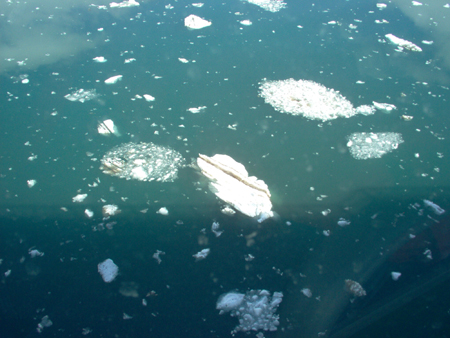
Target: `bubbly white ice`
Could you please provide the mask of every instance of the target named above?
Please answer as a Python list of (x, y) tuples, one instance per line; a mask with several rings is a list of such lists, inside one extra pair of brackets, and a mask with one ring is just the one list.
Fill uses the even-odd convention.
[(120, 213), (121, 211), (118, 207), (117, 205), (111, 204), (107, 204), (109, 205), (104, 205), (102, 208), (102, 213), (104, 217), (108, 217), (116, 215)]
[(399, 144), (404, 143), (401, 134), (392, 132), (382, 133), (367, 133), (363, 132), (361, 133), (353, 133), (347, 137), (348, 141), (347, 146), (349, 149), (351, 155), (356, 159), (362, 160), (380, 158), (384, 155), (398, 148)]
[(399, 38), (392, 34), (386, 34), (385, 37), (393, 44), (397, 45), (401, 51), (402, 50), (405, 49), (417, 52), (421, 52), (422, 50), (420, 47), (409, 41)]
[(117, 127), (111, 119), (108, 119), (98, 123), (98, 125), (97, 129), (99, 134), (104, 135), (110, 135), (112, 134), (116, 136), (121, 136), (119, 131)]
[(84, 89), (78, 89), (80, 90), (76, 90), (71, 93), (64, 96), (67, 100), (74, 102), (78, 101), (79, 102), (83, 103), (90, 100), (97, 98), (99, 95), (97, 94), (95, 89), (86, 90)]
[(267, 11), (273, 12), (277, 12), (286, 7), (286, 3), (280, 0), (242, 0), (258, 6)]
[(97, 56), (99, 57), (95, 57), (94, 56), (93, 61), (99, 63), (103, 63), (107, 62), (107, 59), (106, 58), (102, 56)]
[(36, 180), (32, 179), (31, 180), (27, 180), (27, 184), (29, 188), (30, 188), (34, 187), (37, 182)]
[(103, 281), (107, 283), (111, 282), (115, 279), (118, 274), (119, 269), (117, 265), (109, 258), (104, 261), (98, 264), (98, 271), (102, 277)]
[(180, 153), (168, 147), (159, 146), (152, 143), (135, 143), (131, 142), (123, 144), (112, 149), (103, 156), (100, 169), (106, 174), (122, 178), (146, 181), (173, 182), (177, 177), (178, 169), (184, 165), (185, 161)]
[(230, 311), (231, 316), (239, 318), (239, 325), (236, 326), (232, 333), (234, 334), (239, 331), (243, 331), (244, 332), (254, 330), (276, 331), (279, 324), (279, 317), (276, 313), (277, 308), (282, 301), (283, 294), (280, 292), (274, 292), (272, 298), (269, 291), (265, 290), (251, 290), (245, 294), (234, 291), (221, 295), (218, 300), (216, 305), (216, 309), (220, 310), (220, 315)]
[(112, 2), (108, 5), (110, 5), (110, 8), (122, 8), (139, 6), (140, 5), (137, 1), (133, 0), (125, 0), (119, 3), (113, 2)]
[(291, 79), (275, 81), (263, 81), (259, 86), (260, 96), (264, 98), (265, 102), (273, 106), (277, 111), (294, 115), (301, 115), (309, 119), (316, 119), (325, 121), (342, 117), (348, 118), (357, 114), (369, 115), (374, 113), (373, 107), (369, 106), (363, 106), (356, 108), (344, 97), (339, 92), (312, 81), (306, 80), (297, 80)]
[(77, 203), (83, 202), (88, 195), (89, 194), (79, 194), (72, 198), (73, 203), (74, 202), (79, 202)]

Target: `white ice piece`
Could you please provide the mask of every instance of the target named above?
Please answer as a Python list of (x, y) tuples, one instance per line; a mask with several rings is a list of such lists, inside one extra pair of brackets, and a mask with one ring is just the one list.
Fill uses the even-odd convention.
[(117, 205), (111, 204), (107, 204), (109, 205), (104, 205), (102, 208), (102, 213), (104, 217), (108, 217), (116, 215), (120, 213), (121, 211), (118, 207)]
[(351, 224), (351, 222), (343, 218), (340, 218), (337, 223), (339, 226), (344, 227)]
[(53, 325), (52, 321), (50, 320), (48, 315), (47, 315), (42, 318), (40, 323), (37, 326), (36, 332), (40, 333), (42, 332), (44, 328), (49, 327)]
[(29, 188), (30, 188), (34, 187), (37, 182), (36, 180), (32, 179), (31, 180), (27, 180), (27, 184)]
[(196, 107), (195, 109), (195, 107), (187, 109), (187, 111), (188, 111), (194, 114), (203, 112), (207, 107), (205, 106), (199, 106), (201, 107)]
[(167, 208), (165, 207), (161, 207), (156, 213), (166, 216), (170, 213), (169, 212)]
[(119, 269), (117, 265), (109, 258), (104, 261), (98, 264), (98, 271), (102, 277), (104, 281), (104, 282), (109, 283), (113, 281), (116, 277), (118, 274)]
[(211, 191), (214, 192), (217, 197), (237, 210), (250, 217), (258, 217), (262, 220), (273, 216), (270, 191), (264, 181), (260, 180), (253, 176), (248, 176), (248, 173), (243, 165), (227, 155), (217, 154), (211, 157), (205, 155), (199, 154), (197, 164), (200, 169), (202, 174), (210, 180), (209, 186)]
[(40, 257), (44, 256), (44, 253), (39, 251), (40, 250), (35, 249), (31, 249), (31, 247), (28, 252), (31, 258)]
[(143, 96), (146, 101), (149, 102), (155, 101), (155, 97), (152, 97), (154, 96), (148, 94), (144, 94)]
[(219, 237), (223, 232), (223, 230), (219, 230), (220, 225), (219, 222), (213, 222), (211, 227), (211, 231), (217, 236), (215, 237)]
[(246, 1), (250, 3), (258, 6), (263, 9), (267, 11), (273, 12), (277, 12), (286, 7), (286, 3), (280, 0), (243, 0), (241, 1)]
[(245, 26), (249, 26), (253, 24), (252, 23), (250, 20), (244, 20), (240, 21), (240, 24)]
[(89, 194), (79, 194), (72, 198), (73, 203), (74, 202), (83, 202), (88, 195)]
[(395, 110), (398, 108), (395, 105), (386, 103), (380, 103), (373, 101), (373, 105), (376, 109), (381, 110), (383, 110), (387, 112), (392, 112), (390, 111)]
[(78, 89), (80, 90), (76, 90), (71, 93), (64, 96), (67, 100), (74, 102), (77, 101), (83, 103), (86, 101), (97, 98), (98, 96), (95, 89), (88, 90), (82, 89)]
[(421, 52), (422, 50), (420, 47), (409, 41), (399, 38), (392, 34), (386, 34), (385, 37), (392, 43), (399, 46), (400, 48), (409, 50), (417, 52)]
[(310, 298), (312, 297), (312, 293), (310, 289), (308, 288), (304, 288), (300, 291), (307, 297)]
[(385, 9), (387, 6), (385, 3), (378, 3), (376, 4), (377, 8), (379, 8), (381, 10)]
[(133, 0), (125, 0), (119, 3), (113, 2), (112, 2), (108, 5), (110, 5), (110, 8), (122, 8), (139, 6), (140, 5), (137, 1)]
[(239, 324), (232, 332), (232, 336), (239, 331), (247, 332), (252, 330), (255, 331), (261, 330), (270, 331), (276, 331), (279, 324), (279, 317), (276, 313), (277, 308), (282, 301), (283, 294), (280, 292), (274, 292), (272, 296), (268, 290), (252, 290), (244, 294), (233, 291), (221, 295), (218, 300), (216, 305), (216, 309), (220, 310), (220, 315), (230, 311), (231, 316), (239, 318)]
[(348, 141), (347, 146), (351, 155), (356, 159), (361, 160), (380, 158), (384, 155), (393, 151), (398, 148), (399, 145), (404, 142), (400, 133), (394, 133), (390, 132), (384, 133), (364, 133), (353, 133), (347, 137)]
[(112, 134), (119, 137), (120, 136), (121, 136), (120, 132), (119, 132), (117, 127), (111, 119), (108, 119), (101, 122), (99, 122), (98, 127), (97, 129), (99, 134), (104, 135), (110, 135)]
[(93, 61), (99, 63), (103, 63), (107, 62), (107, 59), (106, 58), (102, 56), (97, 56), (99, 57), (95, 57), (94, 56)]
[(199, 8), (203, 7), (204, 3), (192, 3), (192, 6), (195, 7)]
[(165, 252), (158, 250), (153, 254), (152, 258), (153, 257), (156, 260), (158, 264), (160, 264), (162, 260), (161, 260), (160, 256), (163, 255), (165, 255)]
[(105, 80), (104, 83), (109, 85), (117, 83), (118, 81), (122, 80), (123, 76), (124, 75), (115, 75), (117, 76), (113, 76)]
[(92, 218), (94, 216), (94, 212), (93, 211), (89, 209), (85, 209), (84, 214), (85, 212), (85, 214), (88, 218)]
[(391, 276), (394, 281), (396, 281), (400, 278), (401, 274), (400, 272), (391, 272)]
[(190, 61), (188, 59), (182, 58), (178, 58), (179, 61), (183, 63), (187, 63)]
[(445, 211), (445, 210), (441, 208), (441, 207), (434, 203), (428, 200), (424, 199), (423, 201), (424, 205), (428, 207), (437, 215), (441, 215), (446, 212)]
[(210, 22), (199, 17), (195, 15), (192, 14), (190, 15), (184, 19), (184, 23), (187, 28), (192, 30), (197, 29), (201, 29), (207, 27), (211, 25), (211, 22)]
[(210, 251), (210, 249), (208, 248), (206, 248), (193, 255), (193, 257), (197, 260), (195, 260), (196, 262), (204, 259), (209, 255)]

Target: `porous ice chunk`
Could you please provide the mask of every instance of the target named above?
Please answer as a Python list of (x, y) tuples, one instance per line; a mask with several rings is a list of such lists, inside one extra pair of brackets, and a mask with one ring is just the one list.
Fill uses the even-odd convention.
[(98, 264), (98, 271), (106, 283), (112, 282), (116, 277), (118, 274), (119, 269), (117, 265), (110, 259), (106, 259), (106, 260)]
[(384, 155), (398, 148), (399, 144), (404, 142), (401, 135), (402, 134), (389, 132), (385, 133), (367, 133), (364, 132), (360, 133), (353, 133), (347, 137), (348, 141), (347, 146), (349, 149), (350, 153), (355, 159), (362, 160), (377, 158), (380, 158)]

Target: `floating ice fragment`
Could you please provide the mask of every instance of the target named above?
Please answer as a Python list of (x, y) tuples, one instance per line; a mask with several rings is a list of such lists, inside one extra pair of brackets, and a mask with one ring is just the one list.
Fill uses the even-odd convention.
[(358, 282), (348, 279), (346, 279), (345, 282), (345, 290), (352, 295), (357, 297), (361, 297), (366, 295), (366, 292), (363, 288)]
[(209, 255), (210, 251), (210, 249), (208, 248), (206, 248), (195, 254), (192, 256), (194, 257), (196, 262), (204, 259)]
[(137, 61), (136, 60), (135, 58), (127, 58), (129, 59), (125, 59), (124, 62), (126, 64), (133, 62)]
[(102, 56), (98, 56), (98, 57), (93, 58), (93, 61), (99, 63), (103, 63), (107, 62), (107, 59), (106, 58)]
[(119, 3), (113, 2), (112, 2), (109, 4), (110, 8), (122, 8), (138, 6), (140, 5), (137, 1), (133, 0), (125, 0)]
[(428, 200), (424, 199), (423, 201), (424, 205), (428, 207), (437, 215), (441, 215), (446, 212), (445, 211), (445, 210), (441, 208), (441, 207), (434, 203)]
[(231, 208), (231, 207), (227, 205), (225, 206), (221, 209), (221, 212), (226, 215), (231, 216), (235, 214), (237, 212)]
[(190, 61), (184, 58), (178, 58), (179, 61), (183, 63), (187, 63)]
[(79, 89), (79, 90), (74, 91), (71, 93), (64, 96), (66, 99), (73, 102), (78, 101), (82, 103), (89, 100), (97, 98), (99, 95), (97, 94), (95, 89), (87, 90), (83, 89)]
[(118, 75), (111, 77), (105, 80), (104, 83), (108, 85), (117, 83), (118, 81), (122, 80), (123, 76), (124, 75)]
[(80, 194), (76, 195), (76, 196), (72, 198), (73, 202), (83, 202), (88, 195), (89, 194)]
[(286, 7), (286, 3), (281, 0), (240, 0), (242, 1), (246, 1), (250, 3), (258, 6), (263, 9), (267, 11), (273, 12), (277, 12)]
[(343, 218), (340, 218), (338, 222), (337, 223), (339, 226), (344, 227), (351, 224), (351, 222)]
[(170, 213), (169, 212), (167, 208), (165, 207), (161, 207), (156, 213), (166, 216)]
[(373, 105), (376, 109), (381, 110), (383, 110), (387, 112), (392, 112), (390, 111), (395, 110), (398, 108), (395, 105), (386, 103), (380, 103), (373, 101)]
[(160, 264), (162, 260), (161, 260), (160, 256), (163, 255), (165, 255), (165, 252), (158, 250), (153, 254), (152, 258), (153, 257), (156, 260), (158, 264)]
[(99, 134), (104, 135), (110, 135), (112, 134), (119, 137), (120, 136), (121, 136), (120, 132), (119, 132), (117, 127), (111, 119), (108, 119), (98, 123), (98, 125), (97, 129)]
[(52, 321), (50, 320), (48, 315), (47, 315), (42, 318), (40, 323), (37, 326), (36, 332), (40, 333), (42, 332), (44, 328), (52, 326)]
[(239, 324), (232, 332), (233, 335), (239, 331), (247, 332), (252, 330), (256, 331), (260, 330), (271, 331), (276, 331), (279, 324), (279, 317), (276, 313), (277, 308), (282, 301), (283, 294), (280, 292), (274, 292), (272, 298), (268, 290), (252, 290), (244, 294), (233, 291), (222, 295), (219, 298), (216, 305), (216, 309), (220, 310), (220, 315), (230, 311), (231, 316), (239, 318)]
[(392, 43), (399, 46), (400, 48), (404, 48), (409, 50), (417, 52), (421, 52), (422, 50), (421, 48), (411, 42), (397, 37), (392, 34), (386, 34), (385, 37)]
[(128, 179), (135, 179), (145, 181), (173, 182), (177, 177), (178, 169), (184, 165), (185, 161), (180, 153), (168, 147), (159, 146), (152, 143), (137, 143), (130, 142), (116, 147), (112, 149), (103, 156), (100, 169), (106, 174)]
[(404, 142), (400, 133), (388, 133), (353, 133), (347, 137), (348, 141), (347, 146), (349, 149), (350, 153), (355, 159), (364, 160), (374, 158), (380, 158), (384, 155), (398, 148), (399, 144)]
[(401, 274), (400, 272), (391, 272), (391, 276), (394, 281), (396, 281), (400, 278)]
[(414, 118), (413, 116), (405, 115), (401, 115), (401, 118), (406, 121), (410, 121)]
[(412, 5), (415, 6), (422, 6), (423, 4), (417, 1), (412, 1)]
[(204, 3), (192, 3), (192, 6), (195, 7), (199, 8), (203, 7)]
[(424, 44), (431, 45), (435, 42), (433, 41), (423, 40), (422, 43)]
[(203, 112), (207, 107), (205, 106), (200, 106), (202, 107), (192, 108), (187, 109), (187, 111), (188, 111), (194, 114)]
[(316, 82), (305, 80), (300, 80), (289, 79), (277, 81), (264, 81), (259, 84), (260, 96), (277, 111), (294, 115), (301, 115), (309, 119), (316, 119), (325, 121), (342, 117), (348, 118), (357, 114), (362, 113), (366, 115), (373, 113), (373, 109), (369, 106), (363, 106), (355, 109), (351, 103), (337, 91), (328, 88)]
[(44, 253), (39, 251), (40, 250), (35, 249), (31, 249), (31, 247), (28, 252), (31, 258), (39, 257), (44, 256)]
[(36, 180), (32, 179), (31, 180), (27, 180), (27, 184), (29, 188), (30, 188), (34, 187), (37, 182)]
[(381, 10), (387, 7), (388, 6), (384, 3), (378, 3), (376, 4), (377, 8), (379, 8)]
[(106, 259), (106, 260), (98, 264), (98, 271), (102, 277), (104, 281), (104, 282), (108, 283), (113, 281), (116, 277), (118, 274), (119, 269), (117, 265), (110, 259)]
[(222, 230), (219, 230), (219, 226), (220, 226), (218, 222), (213, 222), (211, 227), (211, 231), (217, 236), (215, 237), (219, 237), (223, 232)]
[(85, 212), (85, 214), (88, 218), (92, 218), (94, 216), (94, 212), (93, 211), (89, 209), (85, 209), (84, 214)]
[(303, 288), (301, 291), (305, 296), (309, 298), (312, 297), (312, 293), (310, 289), (306, 288)]
[(104, 217), (108, 217), (116, 215), (120, 213), (121, 211), (118, 207), (117, 205), (110, 204), (108, 205), (104, 205), (102, 208), (102, 213)]
[(244, 20), (240, 21), (240, 24), (245, 26), (249, 26), (253, 24), (252, 23), (250, 20)]
[(144, 94), (143, 96), (146, 101), (150, 102), (155, 101), (155, 97), (152, 96), (148, 94)]
[(192, 30), (195, 29), (201, 29), (207, 27), (211, 25), (211, 22), (210, 22), (199, 17), (195, 15), (192, 14), (190, 15), (184, 19), (184, 23), (187, 28)]
[(202, 174), (210, 180), (209, 188), (219, 198), (223, 201), (244, 214), (251, 217), (262, 217), (265, 219), (273, 216), (272, 208), (272, 204), (270, 200), (271, 195), (267, 186), (264, 181), (260, 180), (253, 176), (248, 176), (248, 173), (243, 165), (226, 155), (217, 154), (212, 157), (200, 154), (197, 160), (197, 164), (200, 169)]

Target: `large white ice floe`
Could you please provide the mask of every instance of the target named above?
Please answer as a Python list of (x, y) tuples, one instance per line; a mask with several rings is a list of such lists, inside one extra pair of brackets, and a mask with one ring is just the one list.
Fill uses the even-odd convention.
[(375, 109), (373, 106), (365, 105), (355, 108), (350, 101), (349, 101), (337, 91), (326, 87), (321, 84), (307, 80), (295, 80), (291, 78), (286, 80), (272, 81), (265, 80), (259, 84), (260, 96), (264, 98), (265, 102), (273, 106), (277, 111), (294, 115), (301, 115), (309, 119), (316, 119), (325, 121), (342, 117), (348, 118), (357, 114), (369, 115), (374, 113)]
[(98, 264), (98, 271), (102, 277), (103, 281), (107, 283), (111, 282), (115, 279), (118, 274), (119, 269), (117, 265), (110, 259), (106, 259), (106, 260)]
[(98, 125), (97, 129), (99, 134), (104, 135), (110, 135), (112, 134), (116, 136), (120, 136), (120, 132), (119, 132), (117, 127), (111, 119), (107, 119), (98, 123)]
[(228, 155), (217, 154), (211, 157), (200, 154), (197, 160), (197, 164), (200, 169), (202, 174), (210, 180), (209, 186), (212, 192), (220, 199), (237, 210), (250, 217), (258, 217), (258, 221), (261, 222), (268, 218), (273, 216), (272, 205), (270, 199), (271, 195), (267, 185), (262, 181), (253, 176), (248, 176), (248, 173), (243, 164), (237, 162)]
[(110, 8), (123, 8), (139, 6), (140, 5), (137, 1), (133, 0), (125, 0), (119, 3), (113, 2), (112, 2), (108, 5), (110, 5)]
[(239, 323), (234, 330), (233, 333), (240, 331), (244, 332), (254, 330), (276, 331), (279, 324), (279, 315), (275, 313), (279, 305), (282, 301), (283, 294), (280, 292), (274, 292), (272, 298), (269, 291), (265, 290), (252, 290), (244, 294), (234, 291), (221, 295), (218, 300), (216, 305), (216, 309), (219, 310), (221, 315), (229, 311), (232, 317), (238, 317)]
[(127, 179), (135, 179), (143, 181), (173, 182), (177, 177), (179, 168), (185, 165), (185, 161), (180, 153), (168, 147), (159, 146), (152, 143), (136, 143), (130, 142), (115, 147), (106, 153), (101, 160), (101, 164), (100, 168), (104, 173), (109, 175)]
[(195, 15), (191, 14), (184, 19), (184, 23), (187, 28), (190, 29), (201, 29), (210, 26), (212, 23), (199, 17)]
[(420, 47), (409, 41), (399, 38), (392, 34), (386, 34), (385, 37), (393, 44), (397, 45), (400, 49), (401, 50), (406, 49), (411, 51), (420, 52), (423, 50)]
[(384, 155), (398, 148), (399, 144), (404, 142), (400, 133), (387, 132), (385, 133), (369, 133), (363, 132), (361, 133), (354, 133), (348, 136), (348, 141), (347, 146), (349, 149), (351, 155), (356, 159), (365, 160), (367, 159), (380, 158)]
[(282, 9), (286, 7), (286, 3), (280, 0), (241, 0), (256, 5), (267, 11), (273, 12), (277, 12)]
[(97, 98), (99, 95), (97, 94), (95, 89), (85, 90), (87, 89), (80, 89), (72, 92), (71, 93), (64, 96), (67, 100), (74, 102), (78, 101), (79, 102), (83, 103), (90, 100)]

